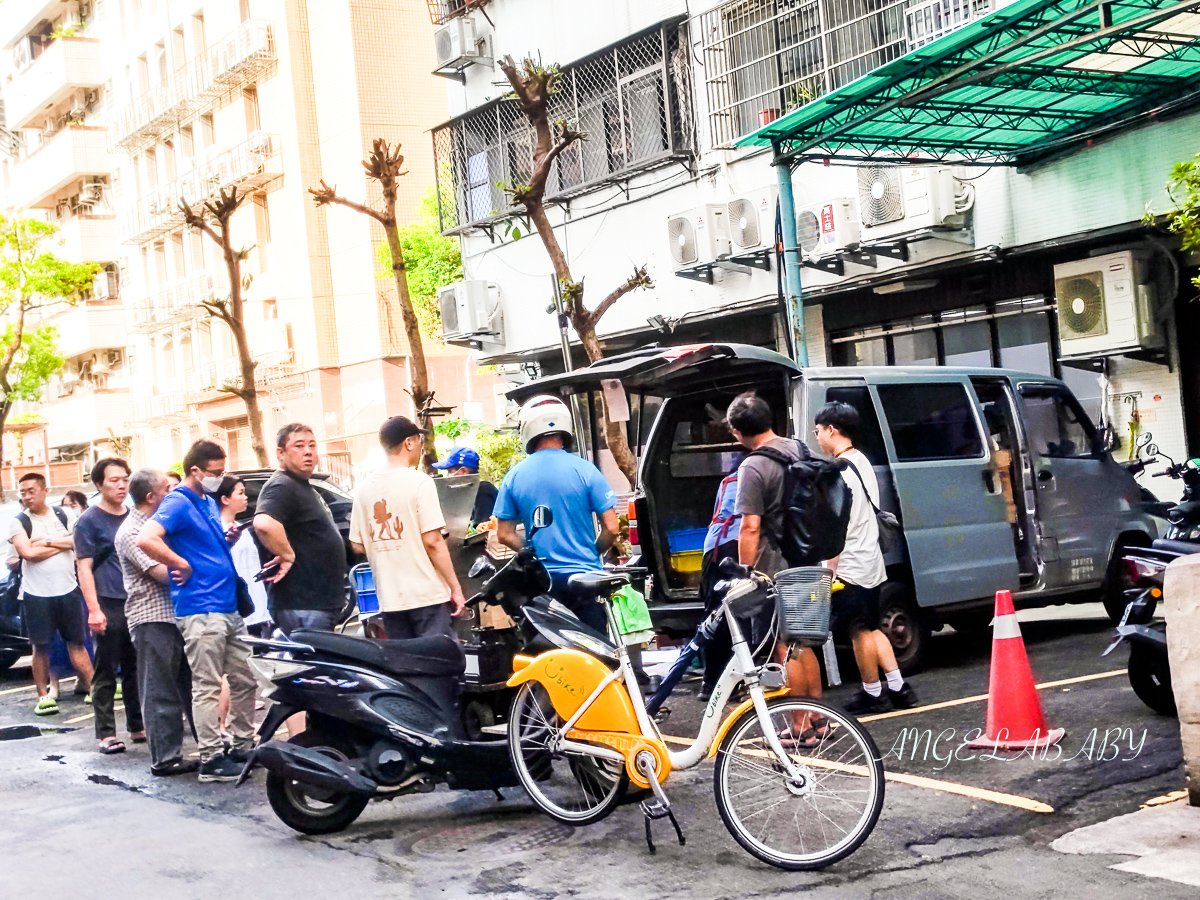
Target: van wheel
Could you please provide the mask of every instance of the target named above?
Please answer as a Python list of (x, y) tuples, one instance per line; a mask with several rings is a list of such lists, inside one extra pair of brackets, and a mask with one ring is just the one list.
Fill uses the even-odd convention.
[(910, 675), (923, 669), (931, 634), (930, 622), (922, 613), (915, 601), (910, 587), (904, 583), (888, 582), (882, 587), (880, 599), (880, 627), (891, 643), (898, 663), (903, 674)]
[(1119, 624), (1129, 600), (1125, 592), (1134, 586), (1123, 563), (1122, 557), (1126, 551), (1135, 545), (1121, 541), (1116, 546), (1107, 568), (1101, 591), (1101, 599), (1106, 613), (1114, 624)]

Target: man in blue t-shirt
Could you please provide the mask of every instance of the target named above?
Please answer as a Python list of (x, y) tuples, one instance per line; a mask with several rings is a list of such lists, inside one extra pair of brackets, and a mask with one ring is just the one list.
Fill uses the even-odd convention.
[[(533, 512), (540, 504), (550, 508), (554, 524), (537, 532), (532, 538), (533, 549), (552, 575), (552, 594), (574, 611), (583, 622), (603, 632), (607, 626), (603, 608), (597, 603), (576, 603), (567, 588), (570, 575), (602, 569), (601, 555), (612, 546), (618, 535), (615, 495), (600, 471), (591, 463), (569, 452), (574, 442), (572, 421), (568, 408), (557, 398), (542, 396), (529, 401), (520, 413), (520, 437), (528, 456), (506, 475), (497, 498), (494, 513), (498, 523), (497, 540), (516, 551), (525, 545), (516, 525), (523, 522), (527, 535), (531, 529)], [(600, 519), (601, 530), (597, 536), (593, 513)]]
[[(237, 577), (228, 543), (237, 536), (236, 532), (225, 533), (214, 501), (208, 494), (220, 486), (224, 475), (226, 456), (224, 449), (213, 441), (199, 440), (189, 450), (183, 461), (184, 477), (178, 488), (167, 495), (138, 534), (137, 546), (151, 558), (169, 568), (170, 592), (193, 678), (192, 691), (193, 716), (199, 742), (200, 782), (237, 780), (252, 748), (254, 737), (253, 717), (256, 683), (249, 666), (249, 647), (238, 638), (248, 633), (237, 608)], [(219, 726), (218, 707), (222, 677), (229, 681), (230, 703), (227, 723), (234, 748), (226, 754)]]

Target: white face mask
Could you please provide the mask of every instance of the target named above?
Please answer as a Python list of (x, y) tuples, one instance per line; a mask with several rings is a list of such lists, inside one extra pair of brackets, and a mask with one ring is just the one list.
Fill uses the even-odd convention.
[(206, 492), (211, 493), (215, 493), (221, 486), (224, 476), (222, 475), (205, 475), (200, 478), (201, 485)]

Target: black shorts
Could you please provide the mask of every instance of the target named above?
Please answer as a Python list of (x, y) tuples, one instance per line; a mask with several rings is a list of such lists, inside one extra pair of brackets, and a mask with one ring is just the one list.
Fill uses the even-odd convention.
[(880, 626), (880, 586), (865, 588), (845, 582), (843, 589), (833, 593), (831, 599), (831, 628), (837, 640), (842, 642), (847, 641), (859, 632), (877, 630)]
[(77, 589), (66, 595), (46, 598), (26, 594), (22, 600), (23, 621), (31, 644), (37, 647), (47, 647), (52, 644), (55, 633), (59, 634), (68, 645), (84, 645), (86, 640), (87, 620), (82, 593)]

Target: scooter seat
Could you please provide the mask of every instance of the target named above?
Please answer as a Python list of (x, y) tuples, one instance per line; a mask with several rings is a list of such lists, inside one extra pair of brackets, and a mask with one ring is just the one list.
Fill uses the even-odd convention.
[(399, 675), (459, 676), (466, 668), (465, 654), (456, 640), (445, 635), (399, 640), (375, 640), (322, 631), (295, 630), (290, 636), (291, 641), (308, 645), (319, 651), (359, 662)]
[(1161, 539), (1155, 539), (1152, 544), (1153, 548), (1183, 555), (1188, 555), (1200, 553), (1200, 544), (1173, 540)]
[(585, 599), (596, 599), (602, 596), (609, 596), (625, 585), (629, 583), (628, 575), (599, 572), (586, 572), (571, 575), (568, 581), (569, 588), (574, 595)]

